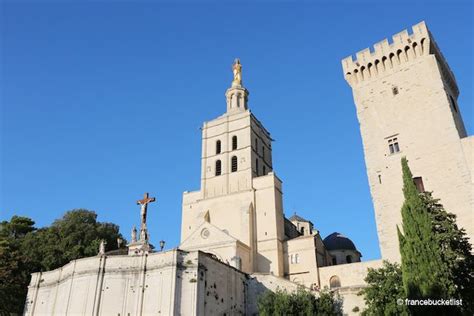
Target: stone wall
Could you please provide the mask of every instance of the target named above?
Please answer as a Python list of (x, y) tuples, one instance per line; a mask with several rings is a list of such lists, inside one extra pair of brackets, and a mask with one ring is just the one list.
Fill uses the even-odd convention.
[(205, 315), (241, 313), (245, 314), (247, 305), (247, 275), (230, 266), (216, 260), (209, 255), (199, 251), (187, 252), (175, 249), (166, 252), (149, 254), (144, 256), (106, 256), (86, 258), (73, 261), (59, 269), (42, 273), (34, 273), (29, 287), (24, 315), (174, 315)]
[(382, 265), (382, 260), (372, 260), (374, 261), (359, 262), (357, 263), (345, 264), (323, 267), (319, 269), (321, 284), (321, 288), (330, 288), (331, 286), (330, 282), (332, 278), (337, 277), (341, 286), (331, 289), (337, 291), (343, 300), (343, 310), (345, 315), (354, 315), (358, 313), (352, 311), (356, 306), (361, 312), (365, 305), (362, 295), (358, 297), (357, 293), (366, 286), (364, 279), (366, 277), (368, 268), (380, 268)]

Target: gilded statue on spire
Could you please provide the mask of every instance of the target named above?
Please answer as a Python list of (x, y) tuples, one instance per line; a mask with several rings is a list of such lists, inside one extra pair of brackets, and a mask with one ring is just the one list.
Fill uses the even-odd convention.
[(233, 70), (234, 79), (233, 80), (232, 85), (239, 85), (239, 87), (242, 83), (242, 66), (239, 59), (237, 57), (235, 60), (232, 68)]

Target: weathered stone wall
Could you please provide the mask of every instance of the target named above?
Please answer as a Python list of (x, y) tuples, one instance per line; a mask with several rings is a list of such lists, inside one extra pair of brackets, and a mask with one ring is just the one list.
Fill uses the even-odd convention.
[(197, 315), (208, 315), (245, 312), (247, 301), (252, 298), (247, 298), (247, 275), (223, 263), (200, 251), (188, 252), (175, 249), (166, 252), (150, 254), (146, 256), (106, 256), (86, 258), (73, 261), (58, 269), (43, 273), (34, 273), (29, 287), (25, 311), (25, 315)]
[(367, 285), (364, 279), (366, 277), (368, 268), (380, 268), (382, 265), (382, 260), (375, 260), (371, 261), (361, 262), (356, 263), (335, 265), (319, 268), (319, 272), (321, 283), (321, 288), (330, 288), (330, 282), (331, 278), (336, 277), (340, 280), (340, 287), (331, 289), (337, 291), (343, 300), (343, 308), (344, 314), (351, 315), (358, 314), (352, 311), (357, 306), (361, 312), (364, 308), (365, 304), (362, 296), (358, 296), (357, 293)]

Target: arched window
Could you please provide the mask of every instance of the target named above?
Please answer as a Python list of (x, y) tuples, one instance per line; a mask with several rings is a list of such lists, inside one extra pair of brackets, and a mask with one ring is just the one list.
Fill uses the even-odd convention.
[(236, 172), (238, 169), (238, 163), (236, 155), (235, 157), (234, 155), (231, 159), (231, 172)]
[(232, 139), (232, 150), (236, 150), (238, 146), (237, 137), (238, 136), (233, 136)]
[(398, 51), (397, 49), (398, 64), (402, 64), (401, 63), (406, 61), (406, 54), (405, 56), (403, 52), (400, 48)]
[(222, 141), (218, 140), (216, 142), (216, 154), (220, 154), (221, 152), (221, 142)]
[(396, 58), (394, 53), (390, 53), (389, 56), (391, 67), (392, 69), (397, 63)]
[(417, 43), (415, 41), (412, 45), (415, 57), (420, 56), (421, 54), (420, 50), (419, 52), (419, 47)]
[(383, 70), (382, 65), (381, 65), (379, 60), (377, 58), (374, 63), (377, 73), (382, 72)]
[(421, 54), (422, 56), (425, 52), (429, 52), (429, 48), (427, 44), (426, 43), (426, 39), (424, 38), (422, 38), (420, 42), (421, 46)]
[(371, 63), (370, 62), (367, 66), (368, 71), (367, 69), (368, 78), (369, 77), (371, 77), (375, 75), (373, 67), (373, 64)]
[(221, 160), (217, 160), (215, 166), (215, 174), (216, 176), (220, 176), (221, 175), (222, 169)]
[(346, 262), (348, 263), (352, 263), (352, 257), (349, 255), (347, 255), (346, 258)]
[(340, 280), (338, 276), (332, 276), (330, 279), (329, 284), (330, 282), (330, 289), (342, 287), (341, 286)]
[(387, 57), (385, 56), (382, 57), (382, 62), (384, 69), (385, 71), (385, 69), (389, 69), (391, 66), (388, 61)]

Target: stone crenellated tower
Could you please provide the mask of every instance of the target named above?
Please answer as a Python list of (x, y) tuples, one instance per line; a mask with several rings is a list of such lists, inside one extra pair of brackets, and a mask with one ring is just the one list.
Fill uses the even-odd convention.
[(226, 112), (214, 120), (204, 123), (202, 129), (201, 190), (183, 193), (181, 240), (180, 248), (187, 250), (200, 249), (214, 254), (223, 261), (227, 261), (246, 272), (264, 272), (282, 276), (284, 272), (283, 258), (284, 220), (282, 201), (281, 182), (273, 172), (271, 138), (269, 133), (262, 124), (248, 109), (248, 92), (242, 84), (241, 73), (242, 67), (238, 58), (233, 65), (234, 79), (231, 86), (225, 93), (227, 106)]
[(439, 198), (447, 210), (457, 215), (458, 226), (464, 227), (472, 241), (473, 231), (473, 172), (474, 136), (467, 137), (457, 100), (459, 92), (455, 78), (424, 22), (413, 26), (413, 33), (410, 34), (405, 30), (393, 36), (393, 43), (389, 43), (387, 39), (375, 44), (373, 53), (368, 48), (357, 53), (357, 61), (349, 57), (342, 60), (345, 78), (353, 91), (363, 144), (368, 178), (375, 210), (378, 235), (383, 259), (400, 261), (396, 226), (402, 222), (400, 210), (403, 202), (402, 186), (401, 157), (406, 156), (414, 176), (414, 180), (420, 190), (433, 191), (434, 197)]

